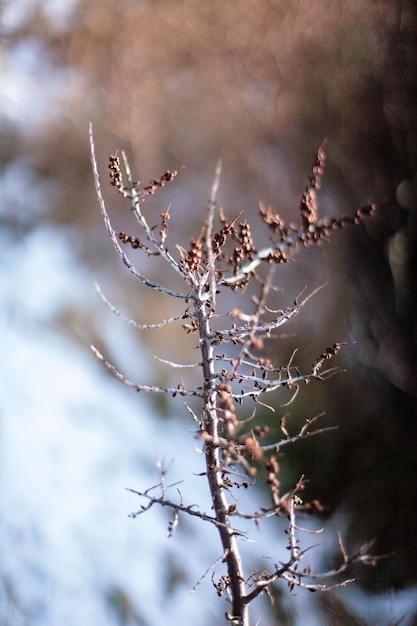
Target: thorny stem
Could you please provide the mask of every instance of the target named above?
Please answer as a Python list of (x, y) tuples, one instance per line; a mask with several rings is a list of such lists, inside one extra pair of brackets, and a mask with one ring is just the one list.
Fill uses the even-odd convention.
[(219, 522), (218, 529), (223, 549), (223, 558), (226, 563), (227, 567), (232, 603), (232, 623), (238, 626), (248, 626), (248, 608), (243, 600), (245, 593), (245, 586), (241, 560), (237, 540), (230, 522), (228, 511), (228, 503), (222, 482), (220, 457), (221, 451), (218, 445), (219, 433), (219, 420), (217, 412), (216, 374), (214, 368), (215, 356), (210, 323), (210, 319), (214, 313), (216, 288), (215, 273), (215, 260), (212, 248), (212, 224), (220, 173), (220, 162), (217, 168), (210, 200), (208, 224), (206, 239), (207, 252), (210, 276), (209, 291), (209, 299), (200, 292), (196, 303), (202, 366), (204, 382), (204, 405), (203, 409), (204, 421), (204, 428), (213, 442), (205, 445), (206, 470), (211, 497), (216, 518)]
[[(321, 287), (285, 311), (274, 311), (267, 306), (266, 300), (271, 288), (272, 271), (264, 282), (253, 271), (262, 263), (279, 263), (287, 261), (282, 249), (313, 244), (327, 237), (331, 230), (359, 222), (373, 212), (375, 206), (361, 207), (353, 217), (319, 220), (314, 200), (325, 155), (319, 151), (300, 206), (302, 221), (301, 227), (286, 227), (279, 215), (261, 210), (264, 221), (277, 237), (270, 247), (256, 251), (247, 221), (236, 223), (241, 214), (229, 223), (220, 209), (221, 229), (214, 233), (216, 198), (222, 164), (217, 165), (208, 208), (208, 216), (198, 238), (192, 241), (188, 252), (177, 245), (181, 257), (177, 262), (166, 245), (168, 230), (169, 208), (163, 214), (159, 236), (149, 224), (141, 208), (145, 198), (178, 173), (168, 172), (142, 189), (132, 179), (128, 162), (123, 154), (129, 186), (124, 186), (117, 153), (110, 158), (111, 182), (123, 196), (131, 200), (131, 207), (146, 238), (145, 244), (135, 237), (115, 232), (107, 212), (101, 190), (91, 125), (90, 128), (91, 158), (98, 202), (106, 229), (119, 256), (130, 272), (146, 286), (191, 305), (182, 313), (153, 324), (139, 324), (126, 318), (127, 322), (140, 330), (157, 329), (182, 319), (190, 321), (183, 327), (189, 332), (198, 332), (201, 360), (191, 365), (181, 365), (160, 359), (174, 367), (202, 367), (202, 385), (187, 390), (181, 379), (177, 387), (136, 384), (129, 380), (93, 346), (92, 351), (111, 373), (128, 387), (138, 392), (161, 393), (173, 397), (179, 395), (198, 398), (202, 404), (199, 436), (204, 443), (206, 474), (211, 497), (213, 514), (202, 513), (192, 505), (178, 504), (168, 499), (161, 468), (161, 498), (151, 495), (152, 488), (145, 491), (129, 490), (148, 501), (132, 518), (148, 510), (155, 504), (172, 507), (176, 516), (169, 528), (168, 537), (172, 535), (180, 511), (216, 525), (222, 545), (222, 561), (226, 564), (227, 574), (216, 587), (218, 591), (228, 590), (231, 601), (231, 609), (226, 618), (235, 626), (249, 626), (248, 605), (278, 579), (286, 580), (291, 590), (295, 585), (314, 591), (333, 588), (314, 581), (339, 574), (355, 561), (374, 565), (378, 558), (367, 555), (370, 544), (366, 544), (352, 557), (348, 556), (340, 539), (343, 561), (340, 567), (327, 573), (314, 574), (310, 567), (300, 570), (300, 562), (310, 549), (300, 550), (297, 535), (300, 530), (295, 523), (296, 510), (304, 505), (294, 491), (284, 495), (280, 494), (277, 473), (279, 469), (275, 456), (268, 454), (296, 441), (328, 431), (331, 427), (310, 431), (310, 426), (316, 418), (308, 419), (296, 436), (290, 436), (282, 417), (281, 430), (285, 438), (273, 444), (262, 445), (257, 440), (266, 433), (265, 427), (257, 426), (248, 434), (242, 433), (242, 427), (247, 420), (237, 419), (234, 402), (238, 404), (248, 397), (260, 405), (259, 395), (285, 387), (297, 391), (301, 382), (324, 379), (333, 373), (335, 368), (321, 370), (324, 363), (335, 355), (343, 344), (336, 343), (326, 349), (314, 362), (310, 373), (302, 375), (292, 363), (292, 357), (286, 367), (276, 367), (271, 361), (255, 355), (262, 349), (262, 340), (296, 315), (300, 309)], [(230, 519), (251, 519), (258, 523), (261, 519), (287, 512), (290, 521), (288, 529), (290, 560), (275, 566), (275, 571), (245, 578), (238, 543), (242, 532), (233, 527)], [(273, 507), (262, 507), (254, 513), (243, 513), (235, 504), (229, 505), (227, 496), (230, 486), (228, 479), (235, 471), (231, 464), (231, 459), (253, 478), (258, 472), (250, 463), (257, 460), (266, 473)], [(216, 330), (213, 320), (223, 316), (216, 315), (216, 298), (222, 287), (243, 288), (252, 277), (258, 280), (262, 286), (260, 296), (254, 301), (257, 306), (255, 314), (249, 315), (238, 309), (229, 315), (241, 321)], [(182, 277), (190, 292), (176, 292), (143, 276), (122, 249), (119, 239), (151, 254), (159, 254), (171, 268)], [(226, 344), (240, 345), (238, 358), (216, 353), (217, 347)], [(97, 288), (104, 302), (117, 316), (121, 314)], [(225, 248), (226, 243), (234, 245), (233, 254), (228, 258)], [(214, 368), (218, 361), (224, 366), (219, 374)], [(303, 488), (301, 480), (296, 488)]]
[(219, 421), (217, 413), (214, 364), (214, 356), (213, 347), (208, 339), (210, 331), (210, 326), (205, 305), (202, 305), (198, 312), (198, 319), (201, 332), (200, 339), (204, 379), (204, 426), (207, 433), (212, 438), (213, 444), (205, 444), (206, 470), (214, 511), (219, 524), (218, 529), (221, 540), (230, 583), (230, 590), (232, 598), (232, 613), (236, 626), (248, 626), (248, 612), (247, 607), (243, 602), (245, 587), (240, 554), (235, 534), (231, 525), (228, 513), (228, 503), (222, 483), (220, 467), (220, 449), (217, 444), (219, 435)]

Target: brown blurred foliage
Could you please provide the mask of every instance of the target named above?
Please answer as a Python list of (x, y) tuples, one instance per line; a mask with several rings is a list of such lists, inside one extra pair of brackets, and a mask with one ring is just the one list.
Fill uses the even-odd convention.
[[(161, 196), (161, 210), (171, 200), (179, 220), (178, 235), (195, 236), (201, 222), (201, 208), (208, 195), (217, 157), (224, 159), (221, 198), (230, 213), (244, 208), (253, 224), (259, 199), (272, 204), (286, 219), (298, 220), (297, 207), (315, 151), (326, 137), (328, 158), (322, 193), (323, 213), (334, 215), (349, 212), (370, 201), (381, 201), (381, 209), (365, 229), (337, 234), (325, 253), (308, 257), (288, 274), (288, 280), (298, 272), (297, 288), (324, 279), (330, 282), (324, 310), (303, 324), (304, 337), (298, 333), (296, 344), (312, 346), (314, 355), (336, 339), (357, 341), (346, 352), (347, 376), (332, 380), (323, 390), (331, 395), (319, 400), (342, 428), (331, 447), (325, 441), (315, 475), (324, 500), (343, 507), (351, 519), (352, 541), (379, 536), (378, 550), (397, 554), (362, 581), (375, 588), (403, 585), (415, 579), (417, 510), (412, 499), (417, 486), (416, 361), (417, 266), (416, 223), (417, 14), (415, 1), (260, 0), (196, 1), (79, 0), (66, 28), (56, 30), (40, 5), (6, 36), (11, 47), (28, 37), (40, 40), (52, 66), (69, 72), (65, 98), (56, 102), (50, 119), (29, 133), (2, 127), (1, 159), (4, 163), (26, 155), (38, 181), (55, 181), (53, 209), (41, 218), (76, 231), (79, 257), (100, 271), (111, 273), (115, 258), (98, 218), (87, 145), (87, 125), (92, 120), (104, 177), (109, 154), (122, 147), (133, 155), (136, 173), (145, 181), (160, 175), (166, 169), (186, 165), (181, 181)], [(135, 228), (131, 218), (117, 211), (121, 201), (113, 201), (120, 229)], [(28, 229), (38, 227), (38, 215), (28, 224)]]

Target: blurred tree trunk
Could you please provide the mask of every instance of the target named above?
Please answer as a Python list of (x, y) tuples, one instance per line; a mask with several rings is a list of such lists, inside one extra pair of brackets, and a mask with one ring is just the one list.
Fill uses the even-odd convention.
[(358, 145), (363, 158), (374, 171), (375, 187), (386, 198), (379, 214), (369, 226), (370, 239), (355, 232), (345, 239), (334, 270), (342, 277), (346, 291), (341, 307), (348, 311), (353, 336), (356, 341), (356, 362), (347, 362), (349, 374), (346, 381), (339, 381), (341, 393), (332, 393), (333, 412), (341, 426), (337, 445), (317, 472), (323, 482), (332, 476), (325, 489), (334, 502), (339, 504), (350, 519), (351, 540), (355, 542), (366, 536), (377, 537), (376, 551), (396, 554), (380, 564), (376, 571), (357, 571), (358, 579), (374, 590), (402, 587), (416, 580), (417, 539), (415, 533), (417, 514), (412, 495), (417, 489), (417, 207), (417, 92), (416, 3), (400, 3), (397, 25), (385, 33), (385, 44), (381, 51), (385, 61), (385, 72), (376, 85), (363, 92), (366, 119), (372, 120), (372, 134)]

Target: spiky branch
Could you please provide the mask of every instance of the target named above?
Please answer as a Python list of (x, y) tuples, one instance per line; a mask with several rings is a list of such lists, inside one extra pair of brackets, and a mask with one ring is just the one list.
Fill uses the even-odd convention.
[[(324, 149), (318, 151), (309, 180), (300, 202), (300, 226), (288, 225), (270, 208), (260, 207), (260, 217), (272, 234), (271, 245), (257, 249), (249, 224), (240, 214), (229, 220), (218, 206), (216, 197), (220, 178), (220, 164), (217, 169), (207, 210), (207, 216), (197, 237), (191, 240), (188, 250), (176, 244), (174, 252), (168, 245), (168, 227), (171, 214), (169, 207), (160, 214), (159, 228), (150, 226), (143, 208), (145, 201), (177, 176), (177, 171), (168, 171), (145, 186), (133, 180), (126, 156), (122, 152), (124, 175), (118, 153), (110, 157), (110, 182), (129, 203), (140, 230), (138, 236), (116, 231), (112, 226), (101, 191), (92, 132), (90, 128), (92, 164), (99, 206), (105, 226), (118, 255), (132, 274), (145, 286), (186, 302), (185, 313), (150, 324), (139, 324), (130, 319), (126, 321), (142, 331), (182, 321), (184, 331), (197, 336), (200, 360), (189, 366), (200, 369), (200, 384), (188, 389), (181, 378), (176, 386), (143, 385), (129, 380), (94, 347), (93, 351), (116, 378), (133, 390), (198, 398), (201, 404), (198, 416), (186, 405), (198, 427), (195, 437), (202, 445), (206, 466), (201, 475), (206, 477), (214, 514), (202, 512), (197, 504), (185, 504), (179, 491), (179, 502), (167, 494), (174, 486), (165, 487), (165, 469), (159, 466), (160, 480), (156, 486), (143, 490), (129, 489), (145, 503), (131, 517), (136, 517), (156, 505), (172, 508), (174, 516), (167, 531), (170, 537), (182, 513), (214, 525), (218, 531), (227, 572), (214, 584), (219, 595), (226, 593), (230, 601), (227, 619), (236, 626), (249, 626), (248, 605), (278, 579), (286, 581), (290, 588), (297, 586), (313, 590), (330, 589), (331, 585), (320, 581), (344, 572), (352, 562), (369, 560), (367, 545), (352, 557), (348, 556), (340, 539), (342, 562), (334, 571), (317, 574), (308, 565), (301, 570), (301, 565), (309, 550), (300, 549), (298, 535), (302, 530), (296, 524), (297, 510), (316, 512), (324, 509), (320, 502), (304, 503), (300, 497), (304, 484), (302, 479), (289, 493), (281, 494), (276, 452), (285, 445), (319, 434), (329, 429), (313, 429), (317, 418), (307, 419), (297, 434), (290, 435), (283, 417), (281, 421), (281, 436), (274, 444), (261, 444), (269, 430), (267, 426), (255, 426), (249, 429), (240, 406), (247, 400), (254, 402), (254, 412), (259, 405), (264, 406), (264, 396), (283, 388), (291, 389), (295, 397), (301, 384), (324, 379), (334, 373), (335, 368), (323, 369), (324, 364), (336, 355), (343, 344), (335, 343), (324, 350), (313, 363), (310, 371), (303, 373), (293, 364), (294, 354), (287, 365), (278, 366), (262, 356), (264, 339), (295, 317), (318, 289), (284, 310), (274, 311), (268, 306), (275, 266), (288, 262), (290, 253), (297, 247), (311, 245), (327, 238), (333, 230), (360, 222), (374, 211), (375, 206), (362, 207), (351, 217), (320, 219), (316, 195), (324, 165)], [(245, 575), (239, 545), (243, 532), (236, 527), (235, 520), (248, 519), (258, 524), (266, 517), (288, 515), (289, 560), (276, 564), (272, 572)], [(159, 256), (184, 282), (185, 291), (177, 292), (144, 276), (129, 258), (122, 246), (130, 246), (150, 257)], [(237, 308), (223, 315), (217, 313), (217, 304), (224, 290), (242, 291), (252, 279), (259, 285), (259, 295), (253, 299), (255, 310), (249, 313)], [(251, 512), (240, 510), (236, 497), (229, 499), (237, 489), (250, 487), (256, 476), (263, 476), (270, 493), (270, 504)], [(258, 269), (264, 265), (271, 269), (262, 279)], [(121, 314), (99, 291), (103, 301), (117, 314)]]

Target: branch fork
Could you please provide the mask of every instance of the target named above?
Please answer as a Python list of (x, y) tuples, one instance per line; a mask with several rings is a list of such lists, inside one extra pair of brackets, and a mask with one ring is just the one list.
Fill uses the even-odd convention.
[[(285, 446), (327, 432), (333, 428), (315, 428), (317, 417), (307, 419), (297, 434), (291, 434), (284, 417), (277, 421), (282, 436), (274, 444), (261, 442), (270, 429), (259, 423), (248, 430), (247, 422), (254, 420), (265, 394), (277, 394), (283, 388), (294, 390), (293, 399), (302, 384), (322, 380), (334, 374), (337, 368), (323, 369), (324, 363), (336, 356), (344, 344), (336, 343), (326, 348), (314, 362), (310, 371), (303, 374), (293, 363), (295, 352), (286, 366), (275, 365), (262, 356), (263, 340), (293, 319), (312, 297), (318, 297), (321, 286), (284, 311), (274, 311), (267, 303), (274, 284), (274, 272), (279, 265), (290, 260), (289, 256), (296, 248), (315, 244), (329, 237), (332, 231), (361, 222), (374, 212), (375, 206), (362, 207), (354, 215), (341, 218), (319, 218), (316, 191), (320, 184), (325, 156), (323, 146), (317, 153), (308, 182), (300, 201), (300, 226), (288, 225), (270, 208), (260, 207), (260, 217), (272, 235), (271, 246), (258, 249), (252, 237), (250, 226), (240, 213), (229, 221), (216, 202), (222, 164), (217, 167), (204, 222), (197, 237), (191, 240), (188, 251), (179, 246), (169, 247), (169, 225), (173, 211), (171, 206), (161, 212), (159, 226), (151, 227), (146, 216), (145, 202), (176, 177), (178, 171), (168, 171), (145, 186), (133, 180), (126, 155), (122, 153), (124, 174), (118, 153), (110, 156), (109, 163), (111, 185), (127, 200), (138, 225), (140, 235), (117, 232), (113, 227), (102, 195), (92, 130), (90, 126), (91, 159), (98, 202), (105, 227), (119, 258), (143, 286), (184, 302), (184, 313), (145, 325), (123, 317), (97, 287), (100, 297), (111, 310), (141, 332), (181, 322), (186, 334), (196, 335), (199, 354), (196, 363), (183, 365), (163, 359), (158, 359), (176, 368), (196, 368), (200, 374), (200, 383), (190, 388), (181, 378), (176, 386), (143, 385), (129, 380), (92, 345), (92, 351), (114, 377), (134, 391), (195, 398), (200, 404), (200, 412), (185, 406), (199, 426), (196, 436), (201, 444), (206, 466), (200, 475), (206, 482), (211, 499), (212, 513), (202, 512), (198, 504), (185, 504), (178, 488), (179, 502), (167, 495), (177, 484), (165, 486), (166, 469), (157, 463), (160, 478), (158, 484), (145, 490), (128, 489), (143, 502), (138, 510), (130, 515), (134, 519), (156, 505), (171, 508), (173, 515), (166, 533), (170, 538), (183, 515), (191, 516), (214, 526), (218, 532), (222, 555), (213, 567), (223, 562), (227, 572), (217, 582), (211, 578), (219, 596), (226, 593), (231, 605), (226, 619), (236, 626), (249, 626), (249, 604), (278, 580), (286, 582), (291, 591), (295, 586), (316, 592), (347, 584), (351, 578), (332, 584), (325, 581), (343, 574), (353, 562), (374, 563), (378, 557), (368, 556), (369, 543), (349, 558), (341, 539), (342, 564), (332, 572), (314, 573), (308, 563), (302, 570), (302, 563), (313, 548), (300, 549), (299, 535), (305, 532), (296, 523), (297, 512), (321, 512), (325, 509), (318, 501), (303, 503), (300, 494), (305, 486), (302, 478), (288, 494), (281, 494), (277, 453)], [(245, 575), (240, 540), (249, 540), (248, 533), (234, 527), (237, 520), (250, 520), (258, 527), (264, 518), (283, 515), (288, 517), (288, 559), (275, 564), (272, 572)], [(124, 250), (127, 245), (148, 257), (159, 256), (183, 281), (184, 291), (178, 292), (143, 275)], [(258, 296), (253, 299), (252, 312), (235, 306), (229, 314), (221, 316), (215, 312), (225, 290), (234, 292), (239, 299), (250, 279), (259, 285)], [(239, 509), (238, 490), (250, 488), (256, 480), (264, 480), (270, 494), (270, 504), (248, 513)], [(246, 402), (253, 402), (253, 410), (249, 418), (245, 414)], [(264, 265), (269, 268), (264, 279), (260, 278), (258, 268)], [(233, 345), (233, 356), (227, 351)]]

